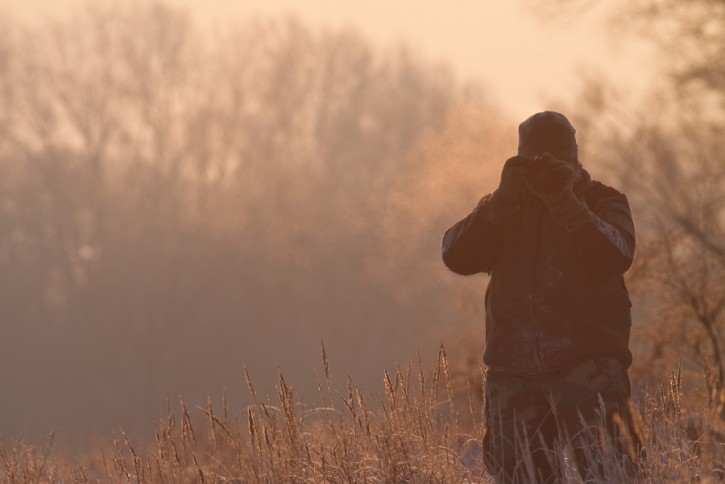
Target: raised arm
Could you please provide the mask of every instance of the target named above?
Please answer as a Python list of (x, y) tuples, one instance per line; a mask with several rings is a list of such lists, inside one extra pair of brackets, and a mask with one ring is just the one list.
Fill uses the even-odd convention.
[(491, 198), (490, 194), (483, 198), (477, 207), (466, 217), (455, 224), (446, 231), (442, 243), (442, 255), (445, 265), (452, 271), (462, 275), (469, 275), (477, 273), (490, 271), (495, 251), (496, 228), (486, 218), (484, 205)]
[(565, 228), (576, 241), (580, 251), (585, 253), (588, 265), (597, 273), (617, 273), (622, 274), (630, 268), (633, 262), (635, 253), (635, 231), (628, 202), (623, 194), (611, 194), (600, 201), (592, 210), (575, 198), (569, 199), (563, 204), (550, 208), (550, 212), (557, 223)]
[(467, 275), (491, 271), (494, 259), (498, 226), (506, 224), (511, 221), (521, 194), (528, 189), (526, 185), (526, 173), (529, 160), (523, 157), (515, 156), (507, 160), (503, 167), (500, 184), (496, 191), (483, 197), (473, 211), (446, 231), (442, 244), (442, 258), (447, 267), (458, 274)]
[(572, 187), (576, 170), (569, 163), (558, 160), (546, 152), (527, 176), (527, 183), (535, 194), (539, 196), (547, 207), (556, 224), (564, 228), (577, 243), (578, 249), (585, 254), (587, 262), (593, 271), (599, 273), (624, 273), (629, 269), (633, 261), (635, 252), (635, 230), (629, 205), (624, 195), (611, 189), (591, 209), (575, 197)]

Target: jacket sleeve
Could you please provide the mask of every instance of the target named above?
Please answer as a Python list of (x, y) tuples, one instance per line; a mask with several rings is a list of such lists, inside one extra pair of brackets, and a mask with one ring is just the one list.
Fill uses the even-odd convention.
[(611, 189), (591, 207), (572, 197), (559, 206), (550, 208), (550, 212), (556, 223), (564, 227), (584, 254), (591, 269), (596, 273), (609, 274), (615, 273), (622, 274), (630, 268), (633, 262), (635, 253), (635, 230), (630, 208), (625, 195)]
[(489, 221), (485, 205), (491, 194), (483, 197), (474, 210), (466, 217), (455, 224), (447, 230), (443, 238), (442, 247), (442, 255), (445, 265), (452, 271), (462, 275), (470, 275), (481, 272), (491, 272), (495, 251), (497, 226)]

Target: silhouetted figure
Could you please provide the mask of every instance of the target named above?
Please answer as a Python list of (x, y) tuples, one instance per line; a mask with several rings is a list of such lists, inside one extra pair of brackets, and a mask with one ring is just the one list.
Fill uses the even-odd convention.
[(568, 445), (581, 474), (586, 477), (588, 464), (580, 438), (602, 418), (621, 452), (639, 450), (638, 439), (618, 430), (631, 427), (629, 400), (631, 392), (627, 370), (632, 360), (629, 343), (631, 321), (630, 302), (623, 278), (633, 261), (635, 250), (635, 230), (627, 199), (622, 193), (590, 178), (579, 162), (574, 128), (563, 114), (547, 111), (533, 115), (520, 125), (518, 154), (504, 162), (499, 188), (482, 198), (472, 212), (445, 232), (442, 249), (443, 259), (449, 269), (461, 275), (489, 273), (491, 277), (486, 293), (486, 346), (483, 358), (487, 368), (486, 432), (483, 444), (484, 458), (489, 471), (503, 481), (529, 481), (534, 474), (537, 481), (552, 482), (566, 465), (555, 460), (552, 449)]

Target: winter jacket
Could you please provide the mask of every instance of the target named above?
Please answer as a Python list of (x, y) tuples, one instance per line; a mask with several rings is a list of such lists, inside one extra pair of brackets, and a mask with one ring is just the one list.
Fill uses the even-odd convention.
[(584, 170), (575, 184), (566, 222), (554, 210), (550, 210), (531, 192), (522, 195), (519, 202), (504, 219), (487, 215), (486, 204), (489, 196), (484, 197), (471, 214), (451, 227), (444, 236), (442, 249), (443, 259), (448, 268), (459, 274), (490, 273), (490, 278), (485, 298), (486, 316), (486, 345), (484, 360), (489, 372), (507, 375), (540, 376), (561, 371), (591, 357), (614, 356), (628, 368), (632, 359), (629, 344), (631, 322), (630, 303), (623, 276), (633, 262), (635, 246), (634, 226), (626, 197), (614, 189), (592, 179)]

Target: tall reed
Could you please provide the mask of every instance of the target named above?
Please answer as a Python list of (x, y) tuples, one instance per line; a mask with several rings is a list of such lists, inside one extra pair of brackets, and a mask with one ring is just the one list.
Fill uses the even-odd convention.
[[(190, 412), (183, 400), (156, 424), (154, 441), (143, 444), (132, 443), (123, 433), (82, 463), (63, 458), (55, 448), (52, 436), (44, 447), (30, 446), (21, 441), (0, 448), (0, 479), (4, 482), (361, 482), (493, 482), (482, 464), (480, 448), (484, 424), (476, 404), (482, 395), (470, 394), (463, 400), (442, 345), (433, 371), (426, 371), (421, 361), (383, 373), (381, 393), (364, 392), (348, 377), (341, 382), (334, 380), (324, 344), (321, 352), (324, 374), (318, 380), (318, 403), (306, 405), (280, 371), (274, 395), (260, 396), (248, 371), (243, 372), (251, 403), (243, 409), (229, 409), (224, 398), (220, 409), (210, 401)], [(681, 382), (677, 374), (648, 393), (634, 410), (647, 457), (641, 460), (642, 473), (636, 478), (621, 460), (592, 430), (586, 454), (594, 469), (585, 482), (677, 482), (716, 479), (721, 476), (725, 441), (716, 421), (685, 411), (680, 402)], [(556, 451), (563, 482), (582, 482), (582, 478), (571, 465), (571, 449), (564, 445)], [(522, 453), (522, 466), (531, 466), (530, 457)]]

